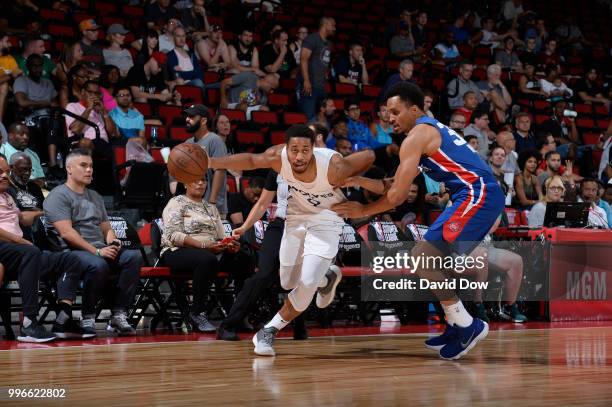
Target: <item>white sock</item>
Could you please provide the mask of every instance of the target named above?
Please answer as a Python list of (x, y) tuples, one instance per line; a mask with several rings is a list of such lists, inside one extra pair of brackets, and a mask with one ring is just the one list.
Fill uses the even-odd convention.
[(448, 323), (452, 325), (457, 325), (460, 327), (467, 327), (471, 325), (473, 321), (472, 317), (467, 311), (464, 307), (460, 299), (457, 303), (447, 306), (443, 306), (446, 316)]
[(290, 321), (285, 321), (280, 315), (280, 313), (277, 313), (272, 319), (271, 321), (266, 324), (264, 328), (274, 327), (279, 331), (283, 329)]

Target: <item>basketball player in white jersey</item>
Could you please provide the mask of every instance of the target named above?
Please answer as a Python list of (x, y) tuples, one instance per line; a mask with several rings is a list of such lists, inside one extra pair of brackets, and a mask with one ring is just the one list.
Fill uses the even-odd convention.
[(347, 200), (339, 189), (349, 177), (362, 173), (371, 166), (375, 158), (373, 151), (363, 151), (344, 158), (337, 152), (324, 148), (314, 147), (315, 133), (305, 125), (294, 125), (286, 132), (286, 144), (273, 146), (261, 154), (241, 154), (209, 159), (209, 167), (213, 169), (249, 170), (261, 168), (272, 168), (285, 179), (289, 187), (289, 194), (285, 228), (279, 253), (281, 286), (286, 289), (292, 290), (280, 311), (253, 338), (256, 354), (275, 356), (273, 345), (276, 334), (308, 307), (315, 293), (317, 293), (316, 303), (319, 308), (325, 308), (333, 301), (336, 288), (342, 277), (338, 268), (329, 268), (338, 251), (339, 239), (344, 222), (331, 208), (335, 204)]

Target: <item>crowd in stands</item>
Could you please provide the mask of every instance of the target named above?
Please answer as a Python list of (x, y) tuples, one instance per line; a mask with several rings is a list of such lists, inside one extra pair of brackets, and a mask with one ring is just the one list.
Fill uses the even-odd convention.
[[(524, 212), (530, 227), (542, 227), (547, 202), (589, 202), (589, 227), (612, 228), (612, 139), (610, 70), (611, 55), (610, 9), (601, 1), (588, 8), (572, 0), (564, 2), (509, 0), (491, 2), (426, 0), (411, 2), (389, 0), (379, 3), (273, 1), (258, 3), (234, 0), (127, 0), (108, 2), (93, 0), (17, 0), (0, 4), (0, 281), (18, 280), (25, 310), (21, 333), (24, 340), (43, 341), (61, 338), (95, 336), (95, 308), (110, 275), (115, 275), (116, 295), (108, 328), (121, 334), (135, 334), (126, 317), (138, 285), (141, 254), (121, 248), (110, 224), (102, 196), (117, 196), (131, 173), (114, 171), (119, 151), (123, 161), (164, 162), (159, 149), (186, 141), (200, 144), (213, 157), (258, 150), (283, 142), (282, 132), (293, 123), (310, 123), (318, 136), (316, 145), (333, 149), (345, 156), (366, 148), (376, 151), (375, 167), (345, 188), (346, 197), (367, 202), (379, 195), (360, 183), (392, 177), (399, 162), (398, 154), (403, 135), (394, 134), (383, 96), (392, 85), (404, 81), (419, 84), (425, 95), (425, 112), (458, 133), (490, 166), (507, 197), (506, 206)], [(162, 259), (178, 273), (193, 273), (194, 300), (191, 312), (194, 326), (205, 333), (215, 329), (206, 317), (206, 293), (218, 269), (241, 270), (233, 277), (240, 283), (252, 269), (252, 262), (237, 244), (221, 245), (224, 218), (239, 228), (261, 193), (266, 173), (240, 174), (209, 170), (203, 180), (184, 186), (169, 178), (167, 205), (156, 214), (166, 225), (162, 240)], [(414, 185), (409, 201), (382, 217), (403, 229), (410, 223), (428, 224), (450, 201), (446, 189), (423, 174)], [(51, 333), (37, 322), (36, 284), (41, 277), (57, 280), (59, 311)], [(39, 251), (32, 243), (38, 217), (52, 225), (70, 252)], [(83, 282), (82, 324), (73, 321), (71, 308), (81, 278)], [(354, 220), (356, 227), (373, 219)]]

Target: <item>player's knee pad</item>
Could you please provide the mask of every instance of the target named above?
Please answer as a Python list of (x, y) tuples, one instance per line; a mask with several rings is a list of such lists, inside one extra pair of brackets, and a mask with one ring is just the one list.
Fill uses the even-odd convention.
[(317, 285), (305, 286), (301, 283), (289, 293), (288, 298), (292, 305), (295, 310), (301, 312), (305, 311), (308, 307), (317, 289)]

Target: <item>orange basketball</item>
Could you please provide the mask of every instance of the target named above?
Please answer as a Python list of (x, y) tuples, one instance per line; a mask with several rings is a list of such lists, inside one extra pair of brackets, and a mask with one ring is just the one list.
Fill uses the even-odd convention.
[(168, 170), (171, 176), (182, 183), (190, 183), (203, 178), (208, 168), (208, 157), (204, 149), (197, 144), (189, 143), (183, 143), (174, 147), (170, 153), (167, 164)]

